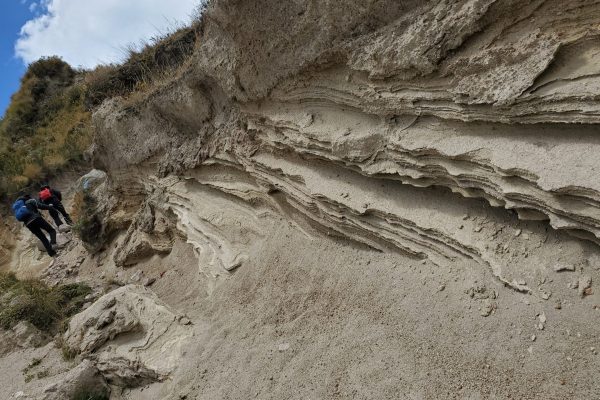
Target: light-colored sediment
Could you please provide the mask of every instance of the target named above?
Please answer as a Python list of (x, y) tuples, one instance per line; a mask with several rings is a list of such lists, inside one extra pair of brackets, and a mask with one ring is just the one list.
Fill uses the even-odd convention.
[[(107, 101), (93, 114), (97, 131), (92, 155), (96, 167), (106, 171), (98, 198), (104, 214), (102, 244), (77, 267), (77, 279), (98, 279), (111, 284), (137, 284), (112, 291), (73, 320), (66, 338), (116, 386), (144, 386), (124, 390), (122, 399), (212, 399), (350, 398), (379, 399), (513, 398), (532, 399), (593, 398), (600, 390), (597, 328), (600, 315), (600, 297), (595, 287), (600, 278), (600, 131), (600, 40), (600, 4), (594, 1), (518, 1), (514, 0), (277, 2), (265, 0), (216, 0), (207, 8), (194, 57), (181, 75), (139, 100), (115, 98)], [(144, 306), (121, 309), (123, 318), (98, 331), (84, 321), (104, 316), (102, 302), (117, 294)], [(141, 369), (128, 369), (140, 343), (163, 325), (175, 328), (135, 356)], [(84, 251), (77, 242), (63, 260)], [(145, 327), (137, 337), (132, 332), (139, 323)], [(166, 343), (177, 343), (175, 354)]]

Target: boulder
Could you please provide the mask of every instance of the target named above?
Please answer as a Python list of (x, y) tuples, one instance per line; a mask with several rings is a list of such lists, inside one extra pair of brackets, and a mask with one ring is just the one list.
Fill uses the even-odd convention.
[(76, 367), (45, 388), (44, 393), (40, 400), (52, 400), (83, 399), (107, 398), (110, 394), (110, 388), (102, 375), (90, 360), (84, 360)]
[(192, 334), (191, 327), (178, 324), (178, 315), (158, 299), (156, 295), (148, 289), (139, 285), (128, 285), (115, 290), (99, 299), (88, 308), (73, 318), (64, 337), (65, 345), (72, 351), (79, 353), (85, 358), (93, 359), (101, 372), (111, 384), (126, 387), (134, 387), (166, 378), (176, 367), (182, 345)]

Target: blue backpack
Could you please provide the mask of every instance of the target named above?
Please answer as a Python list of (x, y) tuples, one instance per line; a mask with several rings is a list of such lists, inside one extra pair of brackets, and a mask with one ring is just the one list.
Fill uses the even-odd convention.
[(19, 199), (13, 204), (12, 208), (16, 218), (18, 221), (23, 222), (27, 221), (31, 216), (32, 215), (31, 211), (27, 208), (24, 200)]

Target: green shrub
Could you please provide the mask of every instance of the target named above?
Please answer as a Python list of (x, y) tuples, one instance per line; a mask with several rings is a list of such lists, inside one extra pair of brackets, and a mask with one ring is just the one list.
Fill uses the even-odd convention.
[(21, 189), (28, 189), (69, 164), (81, 160), (83, 153), (91, 141), (91, 115), (84, 105), (85, 95), (83, 85), (75, 82), (77, 74), (69, 65), (56, 56), (41, 59), (31, 64), (21, 80), (21, 88), (12, 96), (11, 103), (0, 121), (0, 197), (8, 196), (13, 197)]
[(86, 106), (95, 107), (107, 98), (129, 94), (141, 88), (150, 86), (152, 82), (160, 80), (166, 72), (175, 70), (182, 65), (189, 59), (194, 50), (198, 34), (198, 24), (188, 27), (182, 27), (162, 36), (154, 38), (139, 51), (131, 47), (126, 61), (120, 65), (103, 65), (85, 74), (86, 92)]
[(5, 329), (11, 328), (20, 321), (28, 321), (42, 331), (50, 331), (56, 328), (61, 321), (79, 312), (86, 296), (91, 292), (91, 288), (83, 284), (74, 284), (62, 285), (52, 288), (38, 280), (18, 280), (13, 273), (0, 273), (0, 297), (2, 301), (0, 312), (0, 326)]

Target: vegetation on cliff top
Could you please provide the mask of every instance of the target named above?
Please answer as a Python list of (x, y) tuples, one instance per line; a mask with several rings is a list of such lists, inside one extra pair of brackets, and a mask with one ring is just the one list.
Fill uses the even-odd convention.
[(10, 194), (34, 182), (38, 182), (69, 163), (80, 159), (83, 152), (89, 144), (91, 134), (90, 125), (90, 113), (84, 106), (84, 88), (77, 80), (78, 73), (58, 57), (39, 59), (30, 65), (22, 79), (20, 89), (13, 95), (11, 103), (0, 123), (0, 195)]
[(102, 65), (91, 71), (76, 70), (57, 57), (43, 58), (31, 64), (22, 79), (20, 88), (13, 96), (5, 114), (0, 120), (0, 198), (13, 197), (20, 191), (41, 182), (66, 167), (83, 160), (83, 154), (91, 143), (93, 132), (90, 113), (106, 99), (117, 96), (131, 97), (148, 92), (175, 74), (192, 57), (201, 23), (197, 22), (189, 27), (181, 27), (153, 40), (138, 50), (130, 49), (126, 62), (116, 65)]

